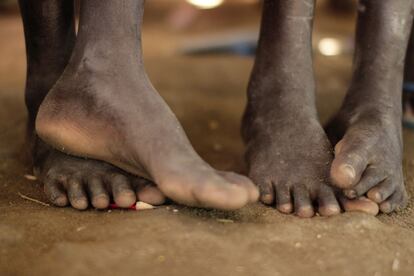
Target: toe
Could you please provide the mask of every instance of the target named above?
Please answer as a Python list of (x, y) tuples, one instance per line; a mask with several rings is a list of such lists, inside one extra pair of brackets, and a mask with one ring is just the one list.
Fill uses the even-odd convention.
[(69, 200), (73, 208), (81, 210), (85, 210), (88, 206), (88, 203), (87, 196), (80, 178), (76, 177), (70, 177), (67, 183), (67, 188)]
[(318, 206), (319, 204), (318, 210), (319, 214), (323, 216), (330, 216), (339, 214), (341, 210), (338, 202), (332, 189), (331, 188), (326, 186), (327, 187), (322, 187), (319, 193), (318, 198)]
[(108, 208), (109, 204), (109, 195), (107, 191), (104, 186), (104, 184), (101, 178), (97, 176), (92, 176), (88, 179), (88, 183), (87, 186), (91, 201), (92, 206), (98, 209), (103, 209)]
[(363, 174), (359, 182), (353, 187), (344, 191), (345, 195), (350, 199), (354, 199), (359, 197), (365, 195), (370, 189), (383, 181), (385, 177), (384, 176), (379, 170), (373, 167), (368, 167)]
[(371, 200), (365, 197), (361, 197), (356, 199), (349, 199), (344, 196), (340, 195), (337, 197), (339, 198), (343, 208), (346, 212), (361, 212), (369, 214), (374, 216), (378, 214), (379, 210), (379, 208), (378, 204), (377, 204)]
[(166, 199), (164, 195), (154, 184), (147, 180), (143, 178), (137, 178), (134, 182), (134, 186), (136, 194), (138, 200), (141, 201), (154, 205), (161, 205), (165, 203)]
[(191, 174), (186, 177), (180, 175), (174, 174), (162, 181), (158, 182), (158, 186), (165, 196), (179, 203), (192, 206), (221, 209), (226, 210), (233, 210), (238, 209), (244, 206), (249, 202), (250, 198), (248, 191), (244, 186), (232, 183), (219, 173), (211, 169), (202, 168), (201, 172), (195, 172), (192, 176)]
[(255, 182), (258, 188), (260, 196), (259, 195), (259, 200), (264, 203), (264, 204), (269, 205), (273, 204), (275, 199), (274, 195), (275, 195), (274, 189), (272, 183), (269, 181), (268, 181), (261, 179), (257, 179)]
[(293, 206), (291, 198), (289, 186), (285, 183), (283, 184), (279, 184), (275, 185), (276, 203), (276, 207), (279, 211), (283, 213), (288, 214), (292, 213), (293, 209)]
[(110, 176), (109, 183), (112, 189), (113, 198), (115, 202), (119, 207), (123, 208), (127, 208), (133, 205), (136, 201), (136, 195), (134, 191), (132, 189), (129, 181), (127, 177), (123, 175), (119, 174), (114, 174)]
[(406, 191), (404, 187), (403, 188), (398, 190), (385, 201), (381, 203), (379, 207), (380, 207), (381, 212), (385, 213), (387, 214), (392, 212), (399, 208), (405, 208), (408, 202), (408, 196)]
[(44, 182), (44, 190), (50, 202), (55, 205), (61, 207), (63, 207), (68, 205), (68, 199), (63, 186), (61, 183), (53, 179), (49, 178), (47, 178)]
[(220, 175), (230, 182), (234, 184), (239, 185), (243, 187), (247, 190), (249, 197), (249, 202), (253, 203), (258, 201), (260, 193), (258, 187), (248, 178), (242, 175), (234, 173), (235, 172), (220, 172)]
[(268, 182), (263, 182), (259, 184), (258, 183), (258, 187), (260, 192), (260, 201), (264, 203), (265, 204), (269, 205), (273, 204), (274, 200), (274, 190), (272, 184)]
[(206, 207), (209, 207), (227, 210), (233, 210), (241, 208), (250, 202), (251, 194), (250, 196), (249, 191), (243, 183), (235, 182), (234, 176), (229, 176), (227, 172), (225, 173), (216, 171), (202, 182), (204, 184), (193, 186), (192, 192), (198, 203)]
[(238, 209), (246, 205), (249, 201), (249, 196), (247, 190), (237, 185), (228, 182), (224, 178), (220, 181), (208, 182), (195, 188), (193, 193), (199, 203), (205, 202), (205, 207), (210, 207), (227, 210), (233, 210)]
[(293, 191), (294, 202), (295, 212), (297, 216), (304, 218), (308, 218), (313, 216), (314, 215), (314, 211), (309, 193), (305, 187), (305, 186), (299, 184), (294, 186)]
[(372, 200), (377, 203), (381, 203), (382, 202), (392, 195), (395, 191), (396, 187), (395, 182), (391, 179), (386, 179), (380, 183), (376, 186), (369, 190), (367, 194), (368, 198)]
[(367, 161), (366, 157), (365, 150), (359, 148), (357, 143), (345, 138), (336, 145), (335, 150), (335, 157), (331, 167), (331, 171), (330, 173), (333, 184), (339, 188), (344, 189), (350, 188), (354, 186), (359, 180), (367, 165)]

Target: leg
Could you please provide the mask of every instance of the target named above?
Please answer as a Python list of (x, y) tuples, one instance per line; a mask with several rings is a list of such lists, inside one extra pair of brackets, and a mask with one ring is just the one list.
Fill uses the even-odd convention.
[[(329, 165), (333, 157), (330, 143), (318, 120), (314, 97), (315, 86), (312, 63), (311, 34), (315, 2), (311, 0), (272, 1), (268, 0), (264, 3), (263, 15), (258, 50), (248, 90), (248, 102), (243, 121), (243, 135), (247, 145), (246, 158), (250, 176), (259, 187), (262, 201), (267, 204), (275, 204), (278, 210), (285, 213), (295, 212), (299, 217), (309, 217), (314, 215), (313, 201), (318, 201), (319, 213), (326, 216), (338, 214), (340, 209), (333, 190), (328, 184)], [(373, 206), (364, 202), (356, 205), (369, 209)]]
[[(158, 205), (164, 201), (164, 197), (157, 188), (150, 186), (146, 180), (133, 177), (103, 162), (81, 159), (67, 155), (52, 149), (37, 138), (33, 130), (35, 119), (40, 105), (48, 92), (62, 73), (68, 61), (75, 42), (75, 34), (73, 16), (73, 0), (58, 1), (54, 0), (20, 0), (20, 5), (24, 26), (27, 56), (26, 104), (29, 113), (28, 136), (32, 149), (34, 167), (37, 175), (44, 184), (45, 191), (52, 203), (62, 207), (70, 202), (73, 207), (79, 209), (84, 209), (89, 205), (84, 187), (89, 194), (92, 205), (97, 208), (106, 208), (109, 203), (109, 194), (113, 194), (114, 200), (121, 206), (128, 207), (136, 200), (136, 196), (141, 200)], [(136, 190), (136, 195), (131, 188), (130, 183)]]
[[(412, 28), (411, 31), (406, 57), (404, 77), (404, 83), (414, 83), (414, 28)], [(410, 92), (406, 92), (403, 96), (403, 103), (404, 119), (410, 123), (414, 122), (414, 97), (412, 91)]]
[(359, 15), (357, 29), (354, 72), (351, 86), (340, 111), (336, 118), (330, 123), (327, 130), (335, 146), (335, 157), (331, 169), (331, 178), (337, 187), (344, 189), (348, 197), (353, 198), (367, 193), (369, 198), (380, 204), (381, 212), (390, 213), (398, 207), (404, 207), (407, 201), (407, 195), (404, 185), (402, 167), (402, 152), (403, 147), (401, 123), (402, 116), (401, 97), (403, 75), (404, 59), (412, 23), (413, 1), (409, 0), (361, 0), (359, 6)]
[(70, 61), (63, 74), (41, 105), (36, 123), (36, 129), (41, 138), (58, 149), (72, 154), (106, 161), (137, 175), (141, 175), (154, 181), (165, 195), (178, 202), (190, 205), (231, 209), (239, 208), (259, 197), (257, 191), (248, 179), (238, 175), (216, 171), (208, 165), (196, 154), (177, 119), (151, 84), (145, 72), (141, 52), (140, 33), (144, 4), (144, 0), (83, 0), (81, 4), (80, 27), (74, 50)]
[(404, 71), (404, 81), (410, 82), (414, 82), (414, 28), (412, 27), (411, 29), (409, 41), (407, 49), (406, 56)]

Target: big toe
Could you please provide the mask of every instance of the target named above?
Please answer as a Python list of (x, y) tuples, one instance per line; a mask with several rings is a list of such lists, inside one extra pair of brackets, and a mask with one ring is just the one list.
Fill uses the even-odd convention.
[(152, 185), (147, 185), (145, 186), (137, 189), (137, 192), (136, 190), (138, 200), (154, 205), (161, 205), (166, 202), (166, 198), (162, 192), (156, 187)]
[(185, 174), (172, 174), (165, 178), (165, 181), (158, 181), (158, 186), (164, 195), (178, 203), (192, 206), (230, 210), (238, 209), (249, 203), (251, 197), (248, 186), (253, 184), (244, 183), (245, 179), (241, 182), (233, 176), (229, 177), (224, 177), (222, 172), (218, 172), (214, 170), (202, 168), (204, 169), (190, 171)]
[(231, 172), (220, 172), (220, 175), (231, 183), (235, 185), (237, 185), (241, 187), (239, 188), (244, 188), (248, 194), (249, 201), (250, 203), (257, 202), (259, 198), (260, 195), (258, 187), (248, 178), (242, 175)]
[(341, 202), (343, 207), (345, 211), (350, 212), (361, 212), (369, 214), (375, 216), (379, 213), (379, 208), (378, 204), (369, 199), (365, 197), (361, 197), (357, 199), (348, 199), (344, 197), (341, 196)]
[(219, 177), (222, 179), (215, 179), (215, 180), (206, 182), (202, 185), (198, 185), (194, 190), (194, 195), (200, 203), (206, 207), (210, 207), (215, 208), (226, 210), (233, 210), (238, 209), (244, 206), (250, 202), (251, 195), (245, 185), (238, 183), (236, 184), (230, 181), (223, 177)]
[(347, 164), (337, 164), (333, 163), (331, 169), (331, 177), (333, 181), (337, 187), (343, 189), (352, 187), (355, 182), (356, 173), (354, 168), (351, 165)]
[(355, 146), (349, 145), (345, 145), (346, 141), (342, 140), (335, 146), (335, 157), (332, 163), (330, 173), (333, 184), (337, 187), (341, 189), (347, 189), (353, 187), (359, 180), (361, 176), (367, 165), (366, 156), (364, 156), (364, 151), (360, 150)]

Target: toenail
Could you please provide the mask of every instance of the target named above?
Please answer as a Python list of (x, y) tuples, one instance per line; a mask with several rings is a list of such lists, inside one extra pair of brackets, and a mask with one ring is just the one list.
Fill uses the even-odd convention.
[(273, 200), (273, 196), (270, 194), (263, 194), (262, 196), (261, 194), (261, 198), (260, 196), (262, 202), (266, 204), (271, 204)]
[(58, 197), (51, 200), (53, 203), (54, 204), (58, 206), (65, 206), (67, 203), (67, 199), (65, 197), (61, 196), (62, 197)]
[(283, 205), (279, 205), (278, 208), (281, 212), (286, 213), (291, 213), (293, 208), (292, 209), (292, 205), (290, 204), (281, 204)]
[(98, 196), (93, 197), (92, 202), (93, 200), (93, 205), (97, 205), (106, 204), (110, 201), (109, 200), (108, 196), (102, 195)]
[(313, 208), (309, 206), (310, 207), (302, 207), (298, 210), (297, 214), (299, 215), (297, 216), (304, 217), (312, 217), (314, 214)]
[[(350, 178), (350, 182), (355, 178), (356, 174), (355, 170), (351, 165), (347, 164), (343, 165), (341, 167), (342, 172)], [(351, 182), (350, 184), (352, 184)]]
[(340, 212), (340, 208), (337, 206), (336, 206), (330, 205), (332, 206), (327, 206), (326, 209), (327, 213), (330, 214), (338, 214)]
[(378, 203), (382, 202), (383, 198), (382, 194), (380, 192), (376, 192), (375, 194), (374, 192), (374, 200)]
[(355, 199), (357, 196), (357, 194), (355, 190), (351, 190), (352, 189), (348, 190), (345, 190), (344, 193), (347, 198), (351, 199)]
[(77, 208), (78, 209), (86, 209), (87, 207), (87, 201), (85, 200), (74, 200), (73, 203), (73, 207)]

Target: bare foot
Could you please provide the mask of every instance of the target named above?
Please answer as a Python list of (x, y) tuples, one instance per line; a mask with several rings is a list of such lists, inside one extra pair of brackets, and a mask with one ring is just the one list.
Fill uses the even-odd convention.
[[(46, 97), (40, 108), (36, 123), (36, 131), (42, 139), (59, 150), (76, 155), (105, 161), (132, 173), (154, 181), (163, 194), (175, 201), (186, 205), (228, 209), (236, 209), (257, 200), (258, 192), (255, 186), (245, 177), (231, 173), (218, 172), (208, 165), (196, 154), (177, 119), (151, 84), (145, 73), (140, 55), (139, 23), (142, 18), (143, 1), (129, 1), (117, 3), (110, 1), (91, 1), (82, 2), (80, 27), (76, 44), (71, 60), (61, 77)], [(98, 13), (107, 19), (108, 24), (103, 25), (95, 15)]]
[(318, 205), (318, 211), (321, 215), (328, 216), (340, 213), (340, 208), (333, 190), (329, 185), (328, 176), (329, 167), (332, 157), (331, 146), (322, 128), (314, 115), (298, 114), (285, 109), (274, 108), (274, 112), (270, 112), (262, 118), (254, 117), (256, 122), (261, 120), (264, 124), (249, 125), (246, 132), (247, 150), (246, 155), (249, 171), (249, 175), (259, 187), (261, 194), (261, 201), (267, 204), (275, 204), (278, 210), (284, 213), (290, 213), (294, 210), (299, 217), (312, 217), (315, 212), (312, 202), (317, 201)]
[[(43, 182), (45, 191), (50, 201), (57, 206), (65, 206), (70, 203), (74, 208), (82, 210), (87, 208), (89, 204), (98, 209), (107, 208), (111, 197), (120, 207), (129, 207), (138, 199), (155, 205), (162, 204), (166, 197), (152, 184), (141, 178), (135, 177), (104, 162), (70, 156), (55, 150), (38, 139), (34, 132), (34, 125), (39, 106), (48, 92), (60, 76), (68, 62), (75, 40), (73, 3), (69, 1), (53, 1), (49, 0), (43, 1), (29, 0), (19, 2), (24, 25), (26, 46), (28, 58), (28, 69), (25, 96), (29, 116), (27, 141), (36, 175)], [(49, 13), (44, 13), (45, 9)]]
[[(329, 169), (333, 156), (333, 149), (325, 133), (318, 120), (314, 96), (315, 87), (312, 63), (311, 34), (314, 5), (313, 1), (265, 1), (258, 49), (255, 63), (248, 89), (248, 102), (243, 122), (243, 136), (247, 144), (246, 159), (250, 176), (260, 189), (260, 200), (267, 204), (275, 205), (278, 210), (284, 213), (294, 212), (301, 217), (312, 217), (315, 213), (315, 202), (320, 215), (327, 216), (338, 214), (341, 210), (334, 190), (329, 184)], [(370, 213), (375, 204), (370, 205), (357, 200), (351, 204), (344, 204), (345, 210), (365, 210)], [(348, 203), (346, 199), (340, 202)]]
[[(355, 63), (351, 85), (340, 111), (328, 126), (327, 130), (332, 142), (335, 146), (335, 157), (331, 169), (331, 177), (333, 182), (338, 188), (345, 189), (345, 193), (350, 199), (366, 194), (368, 198), (378, 203), (381, 211), (385, 213), (389, 213), (399, 208), (403, 208), (407, 203), (407, 194), (404, 184), (402, 165), (403, 142), (402, 137), (402, 109), (401, 98), (405, 55), (413, 20), (412, 1), (398, 0), (386, 2), (371, 0), (360, 1), (356, 39)], [(395, 21), (396, 16), (401, 20)]]
[(368, 107), (351, 112), (343, 109), (338, 117), (330, 123), (327, 130), (333, 142), (337, 141), (335, 148), (335, 157), (331, 169), (331, 177), (334, 184), (344, 190), (346, 196), (352, 199), (367, 194), (368, 198), (379, 204), (381, 212), (388, 213), (406, 206), (408, 197), (404, 184), (402, 166), (402, 150), (401, 117), (391, 113), (385, 114), (386, 109), (372, 110)]
[(128, 174), (113, 166), (104, 162), (70, 156), (48, 147), (40, 141), (36, 155), (34, 169), (37, 176), (44, 185), (44, 190), (50, 202), (57, 206), (63, 207), (69, 204), (75, 209), (84, 210), (91, 204), (94, 208), (101, 209), (108, 208), (111, 199), (119, 206), (123, 208), (128, 208), (138, 200), (155, 205), (162, 205), (165, 201), (165, 197), (154, 184), (145, 179)]

